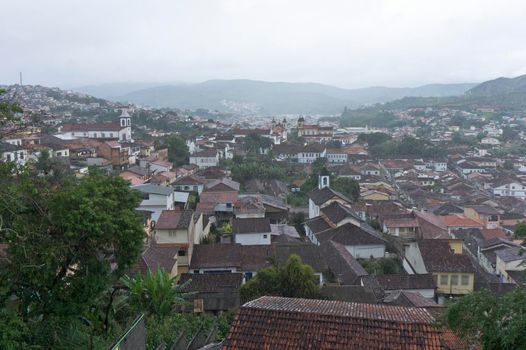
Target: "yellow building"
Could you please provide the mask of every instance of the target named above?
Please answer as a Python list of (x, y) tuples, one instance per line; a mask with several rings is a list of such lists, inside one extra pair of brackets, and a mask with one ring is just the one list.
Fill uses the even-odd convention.
[(361, 199), (364, 200), (384, 201), (390, 200), (390, 198), (389, 194), (383, 192), (371, 190), (372, 191), (367, 191), (361, 194)]
[(425, 239), (407, 244), (405, 250), (405, 255), (407, 266), (411, 267), (414, 273), (420, 274), (425, 273), (431, 273), (435, 281), (437, 288), (436, 292), (439, 297), (439, 304), (447, 297), (452, 297), (467, 294), (472, 292), (474, 288), (474, 274), (475, 270), (470, 258), (463, 251), (462, 241), (454, 239)]

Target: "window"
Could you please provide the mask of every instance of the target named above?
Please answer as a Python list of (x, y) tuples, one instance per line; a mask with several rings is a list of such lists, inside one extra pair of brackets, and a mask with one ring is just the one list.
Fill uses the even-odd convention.
[(461, 285), (465, 286), (468, 285), (469, 285), (469, 279), (470, 281), (469, 275), (461, 275)]
[(451, 275), (451, 285), (458, 285), (459, 280), (458, 279), (458, 275)]
[(448, 283), (448, 275), (440, 275), (440, 284), (443, 285), (447, 285)]
[(193, 186), (193, 191), (198, 191), (198, 186)]
[(265, 239), (267, 239), (268, 235), (266, 234), (264, 234), (263, 237)]
[(200, 270), (196, 269), (194, 270), (193, 271), (194, 274), (199, 274), (200, 272)]
[(105, 133), (101, 133), (101, 137), (104, 138), (105, 138)]
[(179, 250), (178, 252), (178, 256), (179, 256), (183, 257), (186, 256), (186, 250)]

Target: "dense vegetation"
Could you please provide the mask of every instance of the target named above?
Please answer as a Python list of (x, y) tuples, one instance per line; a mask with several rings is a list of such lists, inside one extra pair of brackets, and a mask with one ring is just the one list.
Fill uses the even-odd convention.
[(526, 343), (526, 290), (524, 286), (520, 286), (502, 297), (498, 298), (487, 290), (474, 292), (461, 298), (449, 305), (443, 319), (444, 323), (462, 337), (469, 341), (481, 344), (483, 349), (494, 350), (499, 350), (525, 349)]
[(48, 180), (48, 176), (31, 176), (27, 169), (17, 170), (11, 163), (2, 163), (1, 167), (0, 186), (0, 213), (1, 223), (0, 240), (8, 245), (6, 253), (9, 259), (3, 259), (0, 271), (0, 304), (5, 308), (10, 304), (9, 300), (17, 300), (18, 312), (10, 315), (17, 323), (24, 326), (23, 340), (29, 344), (52, 345), (57, 348), (69, 346), (73, 340), (68, 337), (78, 333), (72, 331), (71, 327), (82, 327), (81, 319), (86, 319), (93, 328), (92, 332), (102, 335), (111, 334), (112, 326), (106, 321), (100, 328), (94, 326), (94, 320), (104, 318), (107, 293), (113, 285), (136, 260), (142, 247), (144, 235), (141, 218), (134, 211), (140, 201), (138, 194), (132, 191), (124, 180), (95, 173), (79, 180), (57, 184)]
[(188, 164), (189, 158), (189, 150), (186, 144), (185, 139), (177, 135), (171, 135), (164, 138), (156, 143), (156, 148), (162, 148), (166, 147), (168, 150), (168, 160), (173, 163), (177, 166)]
[(389, 140), (375, 145), (369, 148), (371, 154), (378, 158), (410, 158), (421, 157), (425, 158), (430, 157), (442, 157), (447, 154), (445, 150), (434, 145), (424, 140), (408, 136), (399, 141)]
[(371, 275), (377, 276), (387, 274), (399, 274), (404, 272), (402, 261), (398, 258), (379, 258), (377, 259), (358, 259), (359, 262), (366, 271)]
[(394, 127), (406, 125), (409, 121), (404, 121), (398, 120), (392, 112), (375, 107), (369, 107), (355, 110), (345, 108), (340, 120), (340, 125), (343, 127), (363, 127), (367, 126), (372, 127)]
[(123, 277), (130, 267), (136, 263), (142, 249), (145, 235), (142, 216), (134, 212), (141, 199), (138, 193), (130, 189), (127, 182), (118, 177), (104, 175), (92, 170), (90, 175), (79, 179), (64, 173), (59, 176), (58, 165), (43, 157), (29, 168), (17, 168), (11, 163), (0, 163), (0, 243), (5, 244), (5, 253), (0, 258), (0, 349), (48, 348), (59, 349), (83, 348), (104, 349), (117, 338), (137, 315), (145, 313), (148, 343), (152, 347), (163, 342), (169, 345), (170, 337), (183, 331), (191, 338), (196, 328), (219, 324), (223, 335), (228, 327), (226, 318), (180, 314), (175, 309), (184, 299), (183, 286), (177, 286), (177, 280), (162, 271), (132, 278)]
[(249, 301), (265, 295), (290, 297), (301, 298), (316, 298), (320, 297), (319, 280), (311, 266), (302, 263), (301, 258), (297, 255), (293, 254), (288, 259), (284, 265), (275, 264), (272, 266), (261, 270), (241, 288), (241, 297), (243, 302)]
[(249, 156), (244, 159), (237, 157), (233, 160), (231, 170), (233, 179), (243, 184), (247, 181), (253, 179), (269, 180), (272, 179), (280, 180), (284, 178), (285, 174), (282, 168), (275, 163), (268, 157), (261, 157)]

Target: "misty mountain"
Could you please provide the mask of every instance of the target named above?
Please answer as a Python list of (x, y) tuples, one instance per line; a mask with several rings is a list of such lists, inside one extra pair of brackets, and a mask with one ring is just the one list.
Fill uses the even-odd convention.
[[(461, 95), (476, 84), (434, 84), (411, 88), (400, 88), (374, 87), (359, 89), (345, 89), (317, 83), (301, 83), (269, 82), (249, 80), (210, 80), (203, 83), (156, 86), (141, 89), (118, 96), (109, 96), (110, 99), (155, 107), (200, 108), (207, 108), (233, 112), (273, 114), (290, 113), (326, 114), (341, 113), (344, 107), (359, 107), (365, 105), (390, 101), (408, 96), (430, 96), (435, 97)], [(92, 90), (91, 94), (95, 96), (100, 95)]]
[(164, 85), (159, 83), (151, 83), (129, 82), (122, 82), (120, 83), (111, 83), (96, 85), (89, 85), (71, 88), (71, 90), (75, 91), (99, 98), (108, 99), (117, 97), (139, 90), (146, 89), (162, 85)]
[(497, 96), (511, 94), (526, 94), (526, 75), (522, 75), (514, 78), (507, 78), (503, 77), (488, 81), (482, 83), (474, 87), (467, 91), (466, 95), (477, 96)]

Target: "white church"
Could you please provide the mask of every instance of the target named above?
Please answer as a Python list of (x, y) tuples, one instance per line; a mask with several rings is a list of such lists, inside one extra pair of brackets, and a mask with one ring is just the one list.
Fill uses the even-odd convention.
[(64, 140), (69, 140), (81, 138), (85, 138), (109, 140), (117, 140), (120, 142), (132, 142), (131, 117), (127, 110), (123, 110), (118, 122), (104, 123), (78, 124), (65, 124), (59, 127), (59, 132), (55, 136)]

